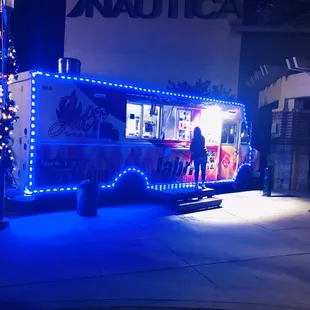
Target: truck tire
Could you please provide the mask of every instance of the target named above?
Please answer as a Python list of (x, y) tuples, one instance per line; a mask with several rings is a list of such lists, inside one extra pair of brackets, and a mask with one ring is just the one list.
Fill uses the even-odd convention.
[(253, 174), (252, 169), (250, 166), (246, 165), (244, 165), (239, 171), (234, 183), (233, 184), (233, 188), (238, 191), (240, 191), (251, 190), (253, 185)]

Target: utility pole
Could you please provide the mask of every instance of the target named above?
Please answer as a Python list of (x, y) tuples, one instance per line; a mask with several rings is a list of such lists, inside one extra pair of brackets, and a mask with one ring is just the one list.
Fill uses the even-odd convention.
[[(7, 50), (8, 40), (10, 29), (10, 23), (9, 19), (11, 13), (14, 8), (14, 0), (1, 0), (1, 11), (2, 19), (1, 30), (2, 52), (1, 71), (2, 77), (1, 75), (2, 95), (2, 102), (1, 106), (5, 105), (8, 98), (8, 85), (6, 76), (7, 60), (8, 55), (7, 54)], [(0, 170), (0, 230), (8, 227), (9, 223), (4, 217), (5, 193), (5, 182), (6, 172), (2, 167)]]

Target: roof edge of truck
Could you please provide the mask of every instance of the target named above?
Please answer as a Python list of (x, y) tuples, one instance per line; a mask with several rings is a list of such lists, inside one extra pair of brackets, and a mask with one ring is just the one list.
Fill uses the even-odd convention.
[(146, 97), (155, 96), (162, 98), (172, 98), (182, 100), (199, 101), (195, 104), (203, 104), (214, 103), (227, 105), (238, 106), (244, 108), (244, 104), (237, 101), (220, 100), (218, 99), (205, 97), (201, 95), (191, 94), (186, 94), (181, 92), (177, 92), (169, 90), (164, 90), (148, 88), (139, 86), (122, 83), (118, 83), (103, 79), (86, 76), (81, 76), (58, 73), (53, 73), (45, 71), (32, 70), (31, 73), (32, 77), (36, 77), (38, 75), (57, 79), (78, 81), (87, 83), (103, 85), (104, 86), (110, 88), (126, 90), (130, 90), (137, 94), (141, 94)]

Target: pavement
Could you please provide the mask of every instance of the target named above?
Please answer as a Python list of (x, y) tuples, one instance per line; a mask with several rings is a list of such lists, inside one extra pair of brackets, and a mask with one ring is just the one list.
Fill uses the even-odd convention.
[(0, 309), (34, 310), (39, 309), (75, 309), (122, 306), (145, 309), (152, 307), (163, 307), (227, 309), (310, 309), (310, 199), (306, 198), (276, 196), (268, 198), (262, 196), (260, 191), (223, 195), (222, 208), (183, 215), (178, 214), (158, 205), (138, 205), (100, 208), (97, 218), (81, 218), (73, 211), (30, 216), (11, 219), (9, 228), (0, 232)]

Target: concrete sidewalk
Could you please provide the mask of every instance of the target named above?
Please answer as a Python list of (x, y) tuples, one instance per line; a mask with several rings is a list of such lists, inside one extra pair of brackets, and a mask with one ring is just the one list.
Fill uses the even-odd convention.
[[(73, 212), (46, 214), (15, 219), (11, 220), (9, 229), (0, 232), (0, 301), (14, 303), (24, 303), (31, 309), (61, 309), (73, 307), (124, 306), (208, 307), (215, 309), (296, 309), (310, 309), (310, 205), (307, 199), (280, 197), (264, 198), (259, 191), (224, 195), (223, 208), (186, 215), (179, 215), (157, 205), (128, 206), (100, 209), (98, 218), (80, 218)], [(20, 304), (16, 308), (22, 310)]]

